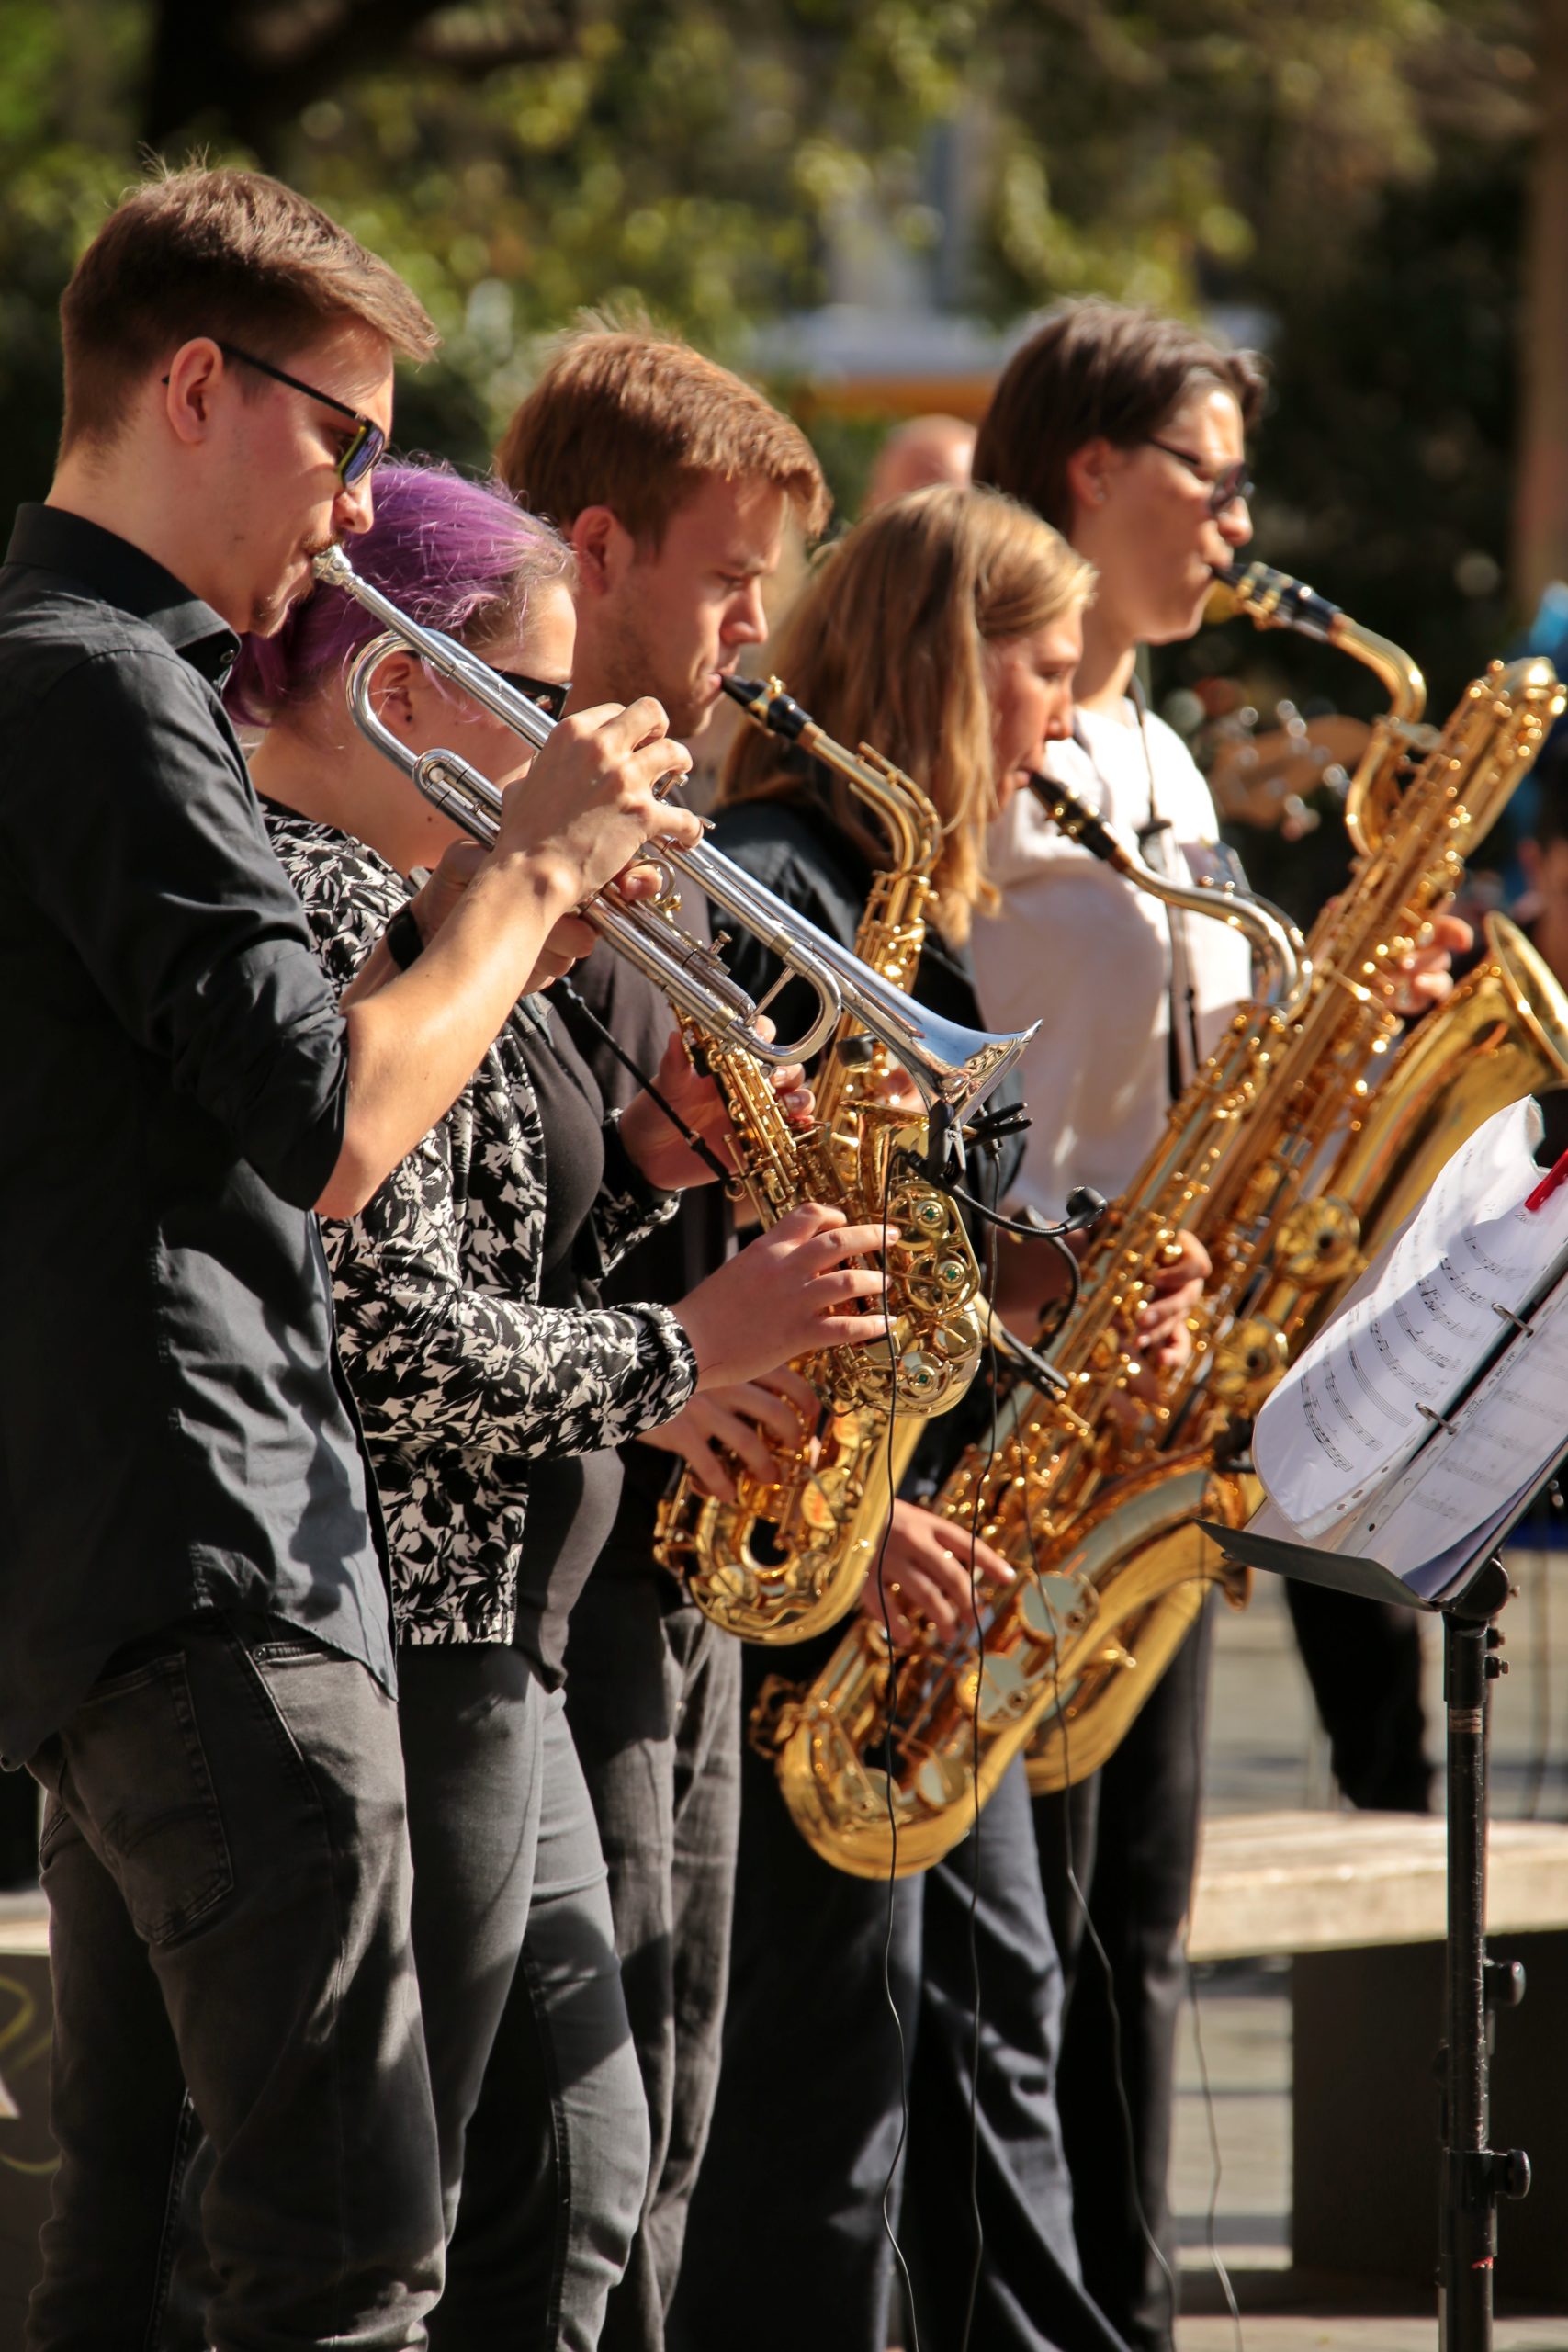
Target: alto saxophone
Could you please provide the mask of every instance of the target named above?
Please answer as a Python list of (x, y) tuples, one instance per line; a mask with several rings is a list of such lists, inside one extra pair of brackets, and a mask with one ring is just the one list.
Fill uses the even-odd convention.
[[(1039, 1792), (1076, 1781), (1112, 1753), (1216, 1581), (1240, 1604), (1246, 1589), (1194, 1523), (1243, 1524), (1258, 1491), (1239, 1459), (1252, 1415), (1306, 1331), (1382, 1244), (1447, 1157), (1495, 1108), (1568, 1068), (1568, 1007), (1528, 949), (1492, 925), (1490, 959), (1393, 1053), (1400, 1023), (1381, 984), (1460, 879), (1464, 854), (1498, 815), (1564, 700), (1549, 663), (1526, 661), (1473, 683), (1436, 744), (1418, 733), (1420, 674), (1401, 662), (1395, 702), (1358, 769), (1348, 815), (1359, 860), (1350, 886), (1314, 926), (1296, 993), (1246, 1012), (1173, 1110), (1164, 1139), (1100, 1229), (1083, 1268), (1083, 1296), (1052, 1346), (1052, 1360), (1075, 1384), (1066, 1405), (1021, 1386), (1005, 1405), (995, 1447), (972, 1447), (948, 1481), (937, 1508), (1006, 1555), (1019, 1581), (980, 1607), (981, 1639), (917, 1649), (896, 1671), (878, 1628), (856, 1626), (806, 1695), (773, 1696), (761, 1728), (772, 1739), (785, 1799), (815, 1849), (848, 1871), (874, 1876), (898, 1870), (924, 1868), (956, 1843), (1013, 1757), (1032, 1741), (1031, 1782)], [(1215, 1272), (1193, 1321), (1193, 1355), (1148, 1407), (1134, 1394), (1127, 1327), (1179, 1227), (1205, 1240)], [(1311, 619), (1332, 618), (1334, 639), (1387, 675), (1397, 651), (1313, 598)], [(1276, 608), (1297, 584), (1255, 571)], [(891, 1714), (892, 1776), (878, 1768)]]
[[(824, 1352), (797, 1365), (823, 1400), (818, 1424), (788, 1450), (771, 1445), (775, 1473), (767, 1482), (739, 1465), (733, 1503), (705, 1495), (687, 1469), (659, 1510), (654, 1556), (683, 1580), (701, 1610), (728, 1631), (759, 1643), (797, 1643), (834, 1624), (854, 1602), (883, 1536), (891, 1503), (929, 1417), (957, 1405), (977, 1369), (987, 1328), (978, 1266), (952, 1198), (921, 1171), (928, 1139), (925, 1120), (874, 1100), (893, 1057), (849, 1011), (836, 1029), (816, 1084), (816, 1122), (804, 1135), (787, 1126), (768, 1078), (745, 1053), (719, 1049), (687, 1027), (688, 1047), (720, 1084), (737, 1134), (741, 1189), (767, 1224), (802, 1200), (822, 1201), (886, 1229), (892, 1344)], [(727, 681), (751, 718), (833, 768), (874, 812), (889, 837), (891, 866), (876, 877), (855, 942), (855, 955), (897, 989), (910, 991), (921, 950), (942, 829), (935, 808), (910, 778), (865, 744), (853, 753), (830, 740), (773, 679), (765, 686)]]

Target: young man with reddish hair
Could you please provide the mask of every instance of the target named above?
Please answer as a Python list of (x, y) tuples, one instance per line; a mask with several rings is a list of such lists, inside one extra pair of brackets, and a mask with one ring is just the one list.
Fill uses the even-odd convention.
[(508, 805), (496, 850), (437, 931), (430, 898), (339, 1002), (325, 985), (218, 696), (241, 630), (273, 630), (312, 582), (312, 555), (369, 524), (374, 465), (390, 428), (393, 355), (427, 356), (435, 333), (407, 287), (311, 205), (257, 174), (195, 170), (152, 179), (129, 197), (89, 247), (64, 297), (65, 428), (47, 502), (21, 509), (0, 580), (0, 835), (10, 881), (0, 985), (29, 1015), (12, 1036), (0, 1198), (16, 1252), (0, 1316), (0, 1758), (30, 1770), (48, 1793), (41, 1847), (55, 1986), (52, 2121), (62, 2157), (28, 2333), (29, 2352), (149, 2335), (163, 2286), (161, 2241), (194, 2107), (216, 2155), (201, 2212), (213, 2287), (207, 2339), (224, 2352), (412, 2346), (440, 2283), (442, 2228), (430, 2098), (408, 1941), (409, 1871), (380, 1522), (336, 1352), (313, 1208), (352, 1213), (452, 1104), (547, 950), (581, 952), (591, 935), (569, 913), (660, 829), (694, 839), (694, 820), (658, 808), (654, 783), (683, 762), (655, 704), (583, 711), (563, 727)]
[[(739, 1820), (739, 1645), (705, 1620), (651, 1555), (655, 1506), (670, 1468), (670, 1450), (628, 1447), (622, 1506), (604, 1552), (572, 1611), (566, 1664), (568, 1712), (600, 1821), (626, 2001), (649, 2100), (653, 2154), (642, 2225), (624, 2280), (612, 2294), (600, 2343), (610, 2352), (659, 2352), (680, 2266), (687, 2207), (706, 2137), (718, 2065)], [(647, 329), (589, 323), (564, 337), (504, 434), (496, 462), (508, 485), (570, 539), (579, 571), (575, 698), (594, 702), (611, 684), (658, 695), (682, 741), (701, 737), (721, 699), (721, 681), (768, 632), (762, 599), (791, 520), (809, 538), (824, 527), (830, 502), (806, 436), (753, 388), (679, 340)], [(722, 1201), (692, 1199), (658, 1246), (633, 1253), (604, 1295), (672, 1300), (714, 1266), (728, 1245)], [(745, 1449), (759, 1420), (787, 1439), (798, 1426), (795, 1409), (765, 1385), (699, 1397), (659, 1438), (726, 1488), (715, 1442)], [(573, 979), (591, 1012), (643, 1069), (655, 1067), (671, 1024), (668, 1003), (623, 960), (596, 955)], [(608, 1097), (625, 1101), (632, 1084), (592, 1027), (580, 1022), (573, 1032)], [(473, 2132), (505, 2132), (505, 2098), (486, 2094)]]

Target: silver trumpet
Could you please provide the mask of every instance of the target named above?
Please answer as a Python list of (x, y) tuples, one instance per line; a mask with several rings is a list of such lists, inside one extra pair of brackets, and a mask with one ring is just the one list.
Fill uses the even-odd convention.
[[(983, 1100), (1021, 1053), (1039, 1024), (1014, 1035), (970, 1030), (928, 1012), (705, 842), (687, 852), (660, 842), (649, 845), (649, 862), (688, 877), (728, 914), (747, 928), (818, 995), (819, 1012), (804, 1035), (786, 1044), (765, 1041), (753, 1026), (761, 1009), (739, 987), (714, 949), (684, 933), (667, 910), (650, 903), (626, 904), (613, 891), (600, 891), (580, 912), (602, 936), (655, 983), (676, 1009), (723, 1046), (739, 1046), (769, 1065), (802, 1060), (818, 1050), (846, 1010), (908, 1069), (930, 1107), (954, 1120)], [(547, 742), (557, 723), (454, 638), (421, 627), (355, 571), (342, 549), (334, 546), (313, 560), (317, 581), (347, 593), (383, 624), (385, 633), (363, 647), (351, 666), (347, 691), (355, 721), (366, 737), (454, 821), (487, 846), (495, 839), (503, 798), (500, 787), (457, 754), (443, 748), (414, 755), (385, 726), (370, 703), (373, 673), (394, 650), (410, 650), (536, 749)]]

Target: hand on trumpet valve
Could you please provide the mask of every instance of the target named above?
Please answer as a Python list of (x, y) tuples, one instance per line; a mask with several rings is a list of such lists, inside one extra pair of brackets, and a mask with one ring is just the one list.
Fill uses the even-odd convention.
[[(621, 1118), (621, 1139), (649, 1182), (669, 1191), (713, 1181), (714, 1171), (668, 1118), (650, 1091), (636, 1096)], [(659, 1092), (685, 1123), (728, 1167), (738, 1167), (732, 1128), (722, 1095), (712, 1079), (694, 1070), (677, 1033), (667, 1046), (655, 1080)], [(798, 1062), (771, 1067), (767, 1074), (787, 1119), (793, 1125), (809, 1123), (814, 1102)], [(771, 1040), (774, 1033), (767, 1016), (758, 1016), (758, 1032)]]
[(552, 896), (558, 894), (562, 910), (581, 905), (633, 864), (643, 842), (657, 837), (687, 848), (701, 840), (701, 820), (680, 806), (660, 801), (655, 790), (662, 779), (689, 771), (689, 753), (668, 740), (666, 717), (660, 704), (646, 697), (628, 707), (601, 705), (567, 716), (505, 792), (495, 848), (498, 856), (522, 856), (540, 869)]
[[(449, 844), (436, 865), (410, 903), (423, 943), (429, 944), (456, 908), (467, 889), (488, 861), (490, 852), (474, 840), (464, 838)], [(566, 914), (552, 926), (523, 993), (531, 993), (547, 988), (592, 951), (599, 934), (577, 914)], [(658, 887), (655, 870), (637, 865), (617, 879), (617, 886), (633, 885), (627, 895), (649, 895)]]

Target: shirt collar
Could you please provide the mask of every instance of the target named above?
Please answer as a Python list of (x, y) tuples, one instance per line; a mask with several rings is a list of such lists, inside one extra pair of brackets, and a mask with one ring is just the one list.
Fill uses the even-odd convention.
[(62, 508), (26, 503), (18, 509), (5, 561), (60, 574), (90, 595), (146, 622), (214, 685), (222, 684), (238, 650), (238, 639), (215, 611), (142, 550), (114, 533)]

